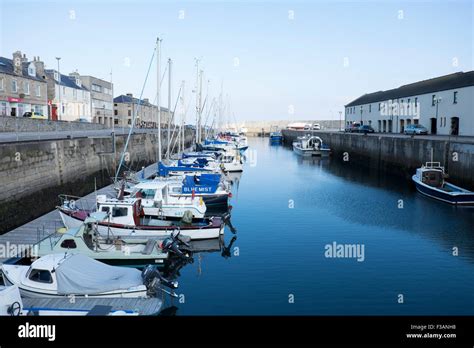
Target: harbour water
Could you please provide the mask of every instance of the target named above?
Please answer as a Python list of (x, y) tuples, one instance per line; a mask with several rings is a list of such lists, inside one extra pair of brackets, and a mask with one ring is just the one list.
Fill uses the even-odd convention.
[[(236, 230), (234, 235), (227, 226), (224, 241), (226, 247), (236, 237), (227, 252), (205, 252), (195, 255), (194, 261), (179, 270), (179, 293), (185, 295), (169, 304), (178, 307), (177, 315), (474, 315), (474, 209), (452, 207), (419, 195), (410, 181), (396, 176), (367, 170), (355, 164), (342, 162), (335, 159), (301, 159), (287, 147), (270, 145), (267, 138), (249, 138), (249, 148), (244, 172), (233, 188), (231, 221)], [(356, 257), (327, 257), (327, 249), (334, 244), (357, 244), (363, 253)]]

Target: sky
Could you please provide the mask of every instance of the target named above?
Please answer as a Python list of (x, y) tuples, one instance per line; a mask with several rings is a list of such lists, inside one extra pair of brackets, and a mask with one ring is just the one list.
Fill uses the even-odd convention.
[[(225, 106), (224, 120), (283, 120), (338, 119), (345, 105), (361, 95), (459, 71), (473, 70), (473, 1), (178, 1), (111, 0), (81, 1), (47, 1), (0, 0), (0, 56), (9, 57), (18, 49), (31, 58), (39, 55), (48, 68), (57, 68), (56, 57), (61, 57), (60, 69), (63, 74), (77, 70), (81, 74), (114, 80), (114, 96), (129, 93), (140, 96), (158, 37), (162, 38), (161, 69), (163, 74), (168, 57), (173, 60), (172, 79), (172, 109), (175, 103), (181, 81), (185, 81), (185, 100), (188, 122), (194, 121), (196, 71), (195, 58), (199, 58), (203, 74), (203, 101), (207, 95), (206, 107), (219, 95), (222, 84)], [(153, 61), (142, 97), (154, 101), (156, 96), (156, 63)], [(167, 106), (167, 79), (164, 80), (161, 104)]]

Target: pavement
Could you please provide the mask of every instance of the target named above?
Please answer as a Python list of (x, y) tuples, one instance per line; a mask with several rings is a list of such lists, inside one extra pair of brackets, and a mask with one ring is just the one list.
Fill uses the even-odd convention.
[[(29, 141), (54, 140), (81, 138), (88, 137), (88, 138), (99, 137), (110, 137), (112, 133), (112, 129), (100, 129), (96, 130), (84, 130), (68, 131), (22, 132), (0, 132), (0, 143), (7, 143)], [(133, 130), (133, 134), (152, 133), (156, 133), (157, 129), (142, 129), (138, 128)], [(130, 129), (121, 127), (114, 130), (116, 135), (128, 135)]]
[[(429, 134), (427, 135), (415, 135), (414, 138), (417, 139), (435, 140), (446, 141), (452, 141), (462, 143), (474, 143), (474, 136), (460, 136), (438, 135), (433, 135)], [(376, 132), (367, 134), (367, 136), (371, 137), (380, 137), (403, 138), (410, 138), (413, 136), (399, 133), (390, 133)], [(299, 131), (303, 134), (312, 133), (310, 134), (325, 133), (343, 133), (342, 131), (338, 130), (322, 130), (320, 131)], [(365, 134), (361, 133), (344, 133), (346, 134), (352, 136), (366, 136)]]

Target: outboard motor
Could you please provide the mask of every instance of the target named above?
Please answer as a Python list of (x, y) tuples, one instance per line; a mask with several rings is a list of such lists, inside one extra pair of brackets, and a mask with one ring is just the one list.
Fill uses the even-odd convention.
[[(160, 245), (160, 248), (165, 252), (171, 252), (178, 256), (182, 258), (188, 258), (191, 256), (187, 253), (191, 251), (190, 245), (184, 240), (180, 236), (180, 231), (175, 229), (170, 236), (164, 239)], [(186, 250), (186, 253), (182, 252)]]
[(143, 282), (146, 287), (151, 294), (156, 293), (156, 291), (160, 290), (169, 294), (174, 297), (177, 297), (177, 295), (173, 290), (169, 291), (162, 288), (161, 285), (165, 286), (171, 289), (175, 289), (178, 288), (178, 281), (169, 280), (163, 277), (158, 270), (156, 265), (147, 265), (142, 272), (142, 276)]

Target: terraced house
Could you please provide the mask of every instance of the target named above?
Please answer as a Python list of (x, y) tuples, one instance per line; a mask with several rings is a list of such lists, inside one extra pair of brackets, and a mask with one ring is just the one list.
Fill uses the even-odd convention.
[(80, 121), (91, 122), (91, 100), (90, 91), (85, 87), (82, 84), (81, 78), (77, 72), (71, 73), (69, 76), (61, 74), (56, 70), (45, 70), (48, 89), (48, 101), (50, 105), (50, 118), (54, 120), (71, 121)]
[(377, 132), (398, 133), (403, 133), (406, 126), (412, 124), (422, 124), (430, 134), (470, 136), (474, 136), (474, 71), (455, 73), (409, 84), (393, 89), (366, 94), (345, 105), (345, 115), (346, 125), (351, 123), (370, 124)]
[[(116, 124), (121, 127), (126, 126), (131, 126), (134, 115), (136, 114), (135, 123), (135, 127), (148, 128), (157, 128), (157, 106), (149, 102), (149, 99), (145, 98), (143, 100), (133, 97), (133, 94), (129, 93), (125, 95), (121, 95), (113, 99), (114, 105), (114, 116), (117, 121)], [(167, 108), (161, 107), (161, 121), (162, 127), (166, 127), (171, 114)]]
[(21, 51), (17, 51), (12, 54), (12, 59), (4, 57), (0, 57), (0, 116), (6, 116), (21, 117), (26, 113), (33, 112), (37, 115), (48, 115), (47, 85), (45, 77), (44, 63), (38, 57), (34, 57), (33, 61), (29, 61), (24, 53), (22, 56)]

